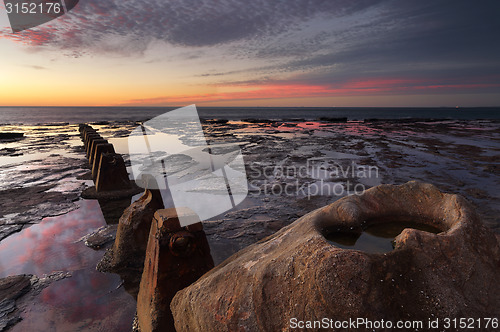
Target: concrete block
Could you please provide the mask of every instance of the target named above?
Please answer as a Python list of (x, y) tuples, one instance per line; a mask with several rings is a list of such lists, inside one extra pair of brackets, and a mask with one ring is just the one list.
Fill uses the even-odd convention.
[(182, 213), (185, 217), (197, 217), (195, 213), (187, 208), (171, 208), (156, 211), (154, 215), (150, 230), (143, 271), (137, 301), (137, 314), (138, 324), (141, 331), (175, 331), (173, 319), (170, 309), (170, 302), (176, 293), (194, 282), (214, 266), (209, 247), (201, 222), (182, 228), (179, 223), (179, 217)]
[(96, 192), (111, 191), (130, 189), (131, 187), (130, 181), (128, 175), (124, 161), (121, 155), (113, 153), (102, 153), (100, 159), (96, 181), (95, 180), (96, 188)]
[(99, 144), (107, 144), (108, 142), (107, 140), (103, 139), (96, 139), (91, 142), (90, 145), (88, 156), (90, 166), (91, 165), (93, 165), (93, 163), (95, 152), (96, 146)]
[(102, 153), (115, 153), (115, 151), (113, 145), (108, 143), (109, 144), (98, 144), (95, 149), (94, 156), (92, 163), (92, 177), (94, 180), (98, 177), (97, 176), (99, 165), (100, 160)]

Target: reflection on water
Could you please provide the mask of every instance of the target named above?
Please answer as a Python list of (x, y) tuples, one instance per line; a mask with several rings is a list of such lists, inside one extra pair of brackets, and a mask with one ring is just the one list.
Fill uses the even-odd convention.
[(0, 156), (0, 166), (17, 165), (24, 166), (24, 165), (34, 161), (43, 160), (53, 156), (61, 156), (78, 158), (82, 156), (60, 149), (54, 149), (48, 152), (25, 153), (22, 151), (19, 152), (19, 155), (11, 156)]
[(121, 288), (117, 289), (121, 282), (117, 275), (100, 273), (95, 270), (96, 262), (101, 259), (103, 252), (89, 249), (78, 239), (106, 223), (96, 201), (79, 201), (79, 209), (62, 216), (46, 218), (39, 224), (30, 227), (0, 242), (0, 277), (17, 274), (35, 274), (39, 276), (56, 271), (68, 271), (73, 275), (69, 278), (55, 282), (41, 292), (29, 305), (22, 316), (23, 320), (11, 329), (14, 331), (43, 331), (53, 330), (70, 331), (101, 331), (107, 329), (113, 331), (130, 330), (135, 310), (135, 300)]
[(103, 274), (92, 269), (72, 271), (72, 277), (55, 282), (41, 292), (34, 302), (30, 302), (23, 315), (23, 320), (10, 330), (14, 332), (37, 331), (130, 331), (135, 310), (135, 302), (131, 296), (122, 289), (114, 290), (119, 283), (119, 278), (114, 275)]
[(61, 270), (70, 271), (90, 266), (101, 257), (102, 253), (91, 250), (80, 243), (74, 243), (78, 239), (99, 227), (105, 224), (97, 201), (79, 201), (80, 208), (65, 215), (54, 217), (44, 218), (40, 224), (33, 225), (19, 233), (11, 236), (0, 242), (0, 277), (23, 273), (41, 275)]
[(363, 251), (371, 253), (385, 253), (393, 250), (393, 240), (406, 228), (411, 228), (433, 233), (438, 233), (442, 231), (429, 225), (405, 222), (389, 222), (387, 223), (369, 225), (361, 234), (344, 232), (337, 232), (331, 233), (325, 237), (329, 242), (338, 247), (345, 249), (350, 249)]

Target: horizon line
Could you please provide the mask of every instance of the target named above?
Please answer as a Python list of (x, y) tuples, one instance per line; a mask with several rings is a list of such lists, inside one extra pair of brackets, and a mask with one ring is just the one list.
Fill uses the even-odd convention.
[[(389, 109), (406, 108), (420, 109), (439, 108), (464, 109), (473, 108), (500, 108), (500, 105), (492, 106), (240, 106), (236, 105), (232, 106), (199, 106), (195, 104), (197, 108), (271, 108), (311, 108), (334, 109), (351, 109), (355, 108), (358, 109), (391, 108)], [(50, 105), (46, 106), (24, 105), (0, 105), (0, 108), (107, 108), (111, 107), (118, 108), (181, 108), (188, 105), (176, 106), (135, 106), (113, 105), (98, 106), (80, 105), (76, 106), (74, 105), (54, 106)]]

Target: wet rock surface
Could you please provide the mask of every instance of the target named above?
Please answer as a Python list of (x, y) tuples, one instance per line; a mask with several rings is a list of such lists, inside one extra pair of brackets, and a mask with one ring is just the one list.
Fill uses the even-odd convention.
[(18, 150), (14, 148), (3, 148), (1, 149), (0, 150), (0, 156), (9, 156), (13, 157), (20, 156), (23, 154), (19, 152), (18, 151)]
[[(443, 191), (461, 194), (469, 199), (486, 225), (496, 233), (500, 233), (500, 204), (498, 188), (500, 184), (500, 122), (485, 120), (466, 121), (454, 120), (430, 121), (413, 120), (403, 121), (349, 121), (326, 119), (318, 122), (299, 119), (284, 121), (263, 120), (227, 121), (202, 121), (208, 143), (238, 143), (243, 152), (250, 188), (249, 197), (234, 209), (203, 223), (216, 265), (241, 249), (266, 237), (316, 208), (324, 206), (352, 193), (356, 184), (361, 184), (368, 188), (383, 183), (399, 184), (415, 179), (435, 184)], [(0, 238), (40, 221), (46, 216), (56, 215), (76, 208), (76, 200), (84, 186), (91, 186), (91, 173), (78, 132), (78, 126), (64, 124), (42, 126), (3, 125), (0, 131), (25, 132), (23, 140), (3, 141), (0, 152)], [(93, 125), (104, 138), (114, 145), (118, 153), (123, 155), (125, 166), (131, 167), (127, 147), (127, 137), (139, 122), (106, 122)], [(377, 166), (377, 176), (361, 176), (345, 170), (353, 166)], [(287, 176), (285, 167), (317, 169), (294, 176)], [(18, 207), (12, 193), (20, 196)], [(330, 190), (340, 186), (345, 189), (336, 192)], [(278, 190), (287, 187), (293, 194)]]
[[(383, 185), (370, 189), (360, 196), (350, 196), (308, 214), (269, 237), (240, 251), (204, 275), (194, 284), (178, 292), (171, 305), (177, 331), (231, 331), (243, 329), (249, 331), (276, 331), (287, 330), (293, 317), (305, 321), (319, 320), (323, 317), (333, 317), (340, 321), (364, 317), (371, 320), (419, 320), (426, 321), (430, 318), (469, 317), (475, 318), (496, 317), (500, 314), (500, 286), (496, 280), (500, 272), (500, 246), (495, 236), (479, 219), (468, 202), (460, 196), (442, 193), (434, 186), (418, 182), (410, 182), (401, 186)], [(325, 236), (333, 232), (361, 233), (367, 224), (385, 223), (389, 221), (412, 221), (432, 226), (442, 231), (438, 234), (407, 228), (395, 240), (394, 250), (384, 254), (374, 254), (357, 250), (341, 249), (328, 242)]]
[[(331, 122), (326, 120), (317, 122), (300, 120), (288, 121), (261, 121), (253, 118), (251, 121), (201, 121), (208, 144), (227, 143), (238, 143), (243, 152), (249, 184), (249, 197), (234, 209), (203, 223), (205, 228), (216, 264), (221, 262), (235, 252), (267, 236), (305, 214), (354, 192), (355, 185), (361, 185), (366, 189), (382, 183), (400, 184), (414, 179), (435, 184), (442, 190), (461, 194), (471, 200), (484, 222), (496, 232), (500, 232), (500, 225), (497, 216), (500, 212), (500, 202), (497, 189), (500, 184), (500, 173), (495, 171), (500, 165), (500, 122), (484, 120), (469, 121), (451, 120), (436, 120), (365, 121)], [(123, 155), (126, 166), (131, 166), (126, 144), (127, 136), (135, 127), (136, 123), (102, 125), (98, 131)], [(356, 172), (359, 167), (363, 168), (361, 175)]]
[(84, 242), (86, 246), (97, 250), (106, 248), (112, 245), (115, 239), (118, 225), (116, 224), (109, 225), (103, 226), (95, 231), (83, 237), (79, 240)]
[(31, 275), (20, 275), (16, 276), (11, 276), (6, 278), (0, 279), (0, 331), (4, 331), (19, 321), (20, 319), (16, 305), (16, 300), (27, 292), (31, 285), (30, 280)]
[(56, 125), (54, 126), (38, 126), (34, 127), (12, 126), (3, 126), (0, 130), (21, 131), (25, 133), (22, 140), (2, 142), (3, 146), (0, 153), (0, 240), (32, 224), (40, 222), (44, 217), (53, 216), (64, 214), (77, 208), (75, 201), (79, 199), (79, 194), (85, 186), (83, 181), (76, 179), (87, 171), (83, 156), (79, 153), (80, 149), (77, 145), (76, 129), (70, 126)]
[(0, 141), (22, 139), (24, 135), (24, 133), (16, 132), (0, 132)]
[(71, 274), (64, 272), (55, 272), (49, 275), (44, 275), (39, 278), (37, 276), (29, 275), (21, 275), (11, 276), (0, 279), (0, 331), (6, 331), (15, 324), (22, 320), (21, 315), (22, 309), (33, 297), (38, 295), (45, 288), (53, 282), (72, 276)]
[(471, 121), (402, 119), (393, 121), (348, 121), (347, 123), (274, 121), (230, 122), (226, 124), (204, 124), (207, 139), (212, 143), (223, 142), (238, 142), (243, 151), (250, 188), (249, 197), (232, 211), (211, 220), (205, 227), (217, 264), (234, 252), (271, 234), (273, 229), (278, 229), (289, 224), (298, 217), (354, 192), (357, 184), (365, 189), (384, 183), (398, 184), (413, 180), (433, 183), (444, 191), (461, 194), (469, 199), (485, 224), (499, 233), (500, 195), (498, 188), (500, 184), (500, 173), (495, 171), (500, 167), (500, 122), (485, 120)]
[[(43, 167), (33, 170), (20, 170), (19, 177), (26, 176), (22, 179), (15, 176), (8, 179), (8, 182), (25, 181), (31, 178), (34, 184), (33, 186), (21, 187), (16, 187), (0, 190), (0, 240), (14, 232), (21, 230), (23, 226), (40, 222), (44, 217), (53, 216), (64, 214), (77, 208), (74, 202), (79, 199), (79, 193), (84, 187), (83, 183), (68, 179), (70, 177), (69, 172), (73, 172), (66, 164), (63, 170), (59, 169), (55, 170)], [(78, 167), (80, 163), (76, 162), (75, 166)], [(66, 181), (67, 187), (64, 186)]]
[(32, 276), (30, 280), (31, 284), (31, 288), (32, 292), (30, 294), (34, 296), (39, 294), (44, 288), (48, 287), (51, 283), (68, 278), (72, 276), (70, 272), (57, 271), (49, 274), (45, 274), (40, 277)]
[(42, 185), (24, 188), (19, 188), (0, 191), (0, 202), (2, 216), (0, 218), (0, 240), (15, 232), (19, 231), (26, 225), (39, 222), (45, 217), (64, 214), (75, 209), (76, 207), (73, 202), (79, 199), (78, 193), (64, 193), (54, 190), (56, 184)]

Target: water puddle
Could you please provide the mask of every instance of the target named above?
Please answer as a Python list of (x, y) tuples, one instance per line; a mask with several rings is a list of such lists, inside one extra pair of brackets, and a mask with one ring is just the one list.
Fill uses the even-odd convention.
[(22, 314), (23, 320), (13, 327), (10, 331), (29, 331), (52, 330), (55, 326), (64, 331), (77, 331), (130, 330), (135, 310), (135, 300), (122, 288), (118, 288), (122, 281), (117, 275), (100, 273), (95, 270), (96, 263), (103, 257), (103, 251), (96, 251), (85, 246), (79, 239), (90, 232), (106, 224), (97, 201), (91, 200), (78, 201), (81, 208), (61, 216), (45, 218), (39, 223), (9, 237), (0, 242), (0, 277), (19, 274), (34, 274), (40, 277), (44, 274), (49, 274), (55, 271), (71, 272), (71, 277), (53, 282), (29, 303)]
[(45, 160), (52, 157), (63, 157), (80, 159), (82, 155), (60, 149), (54, 149), (49, 152), (41, 152), (31, 153), (33, 152), (26, 153), (22, 150), (19, 151), (20, 155), (8, 156), (0, 156), (0, 166), (19, 165), (23, 166), (35, 161), (40, 161)]
[(442, 231), (430, 225), (405, 222), (389, 222), (387, 223), (368, 225), (361, 234), (345, 232), (334, 232), (327, 235), (326, 238), (328, 242), (340, 248), (364, 251), (370, 253), (384, 253), (392, 251), (394, 249), (393, 244), (394, 239), (406, 228), (411, 228), (436, 234)]

